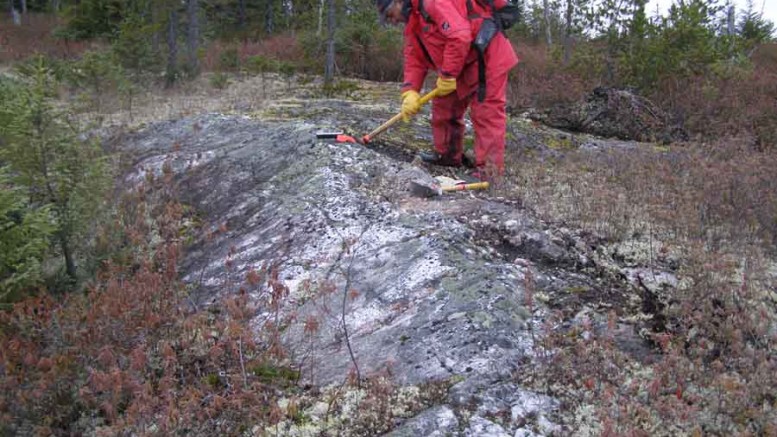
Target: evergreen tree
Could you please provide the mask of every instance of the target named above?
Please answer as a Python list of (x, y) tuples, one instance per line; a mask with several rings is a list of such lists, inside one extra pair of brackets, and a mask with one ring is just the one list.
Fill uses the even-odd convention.
[(107, 182), (107, 172), (105, 163), (96, 144), (91, 141), (79, 139), (78, 133), (64, 113), (58, 112), (50, 102), (56, 85), (51, 69), (46, 64), (43, 57), (34, 62), (28, 86), (20, 91), (18, 97), (4, 105), (0, 118), (9, 121), (1, 127), (0, 135), (6, 142), (0, 152), (0, 158), (7, 163), (13, 177), (13, 183), (25, 189), (29, 196), (29, 204), (50, 208), (55, 228), (54, 237), (63, 258), (66, 272), (72, 282), (77, 279), (77, 259), (86, 246), (87, 232), (99, 212)]
[(756, 11), (752, 0), (748, 0), (746, 8), (742, 13), (737, 28), (739, 36), (744, 40), (749, 49), (760, 43), (771, 41), (774, 36), (775, 27), (774, 23), (763, 18), (762, 14)]
[(48, 208), (35, 208), (28, 204), (21, 189), (12, 184), (10, 175), (6, 168), (0, 168), (0, 308), (19, 299), (39, 285), (43, 281), (42, 262), (49, 246), (48, 242), (53, 229)]

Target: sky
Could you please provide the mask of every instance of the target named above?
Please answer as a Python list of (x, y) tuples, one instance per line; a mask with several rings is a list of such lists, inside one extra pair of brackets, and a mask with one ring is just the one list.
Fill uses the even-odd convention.
[[(753, 0), (753, 3), (757, 12), (763, 11), (763, 18), (771, 21), (777, 25), (777, 1), (773, 0)], [(657, 3), (662, 14), (664, 14), (668, 8), (673, 2), (673, 0), (650, 0), (646, 8), (649, 15), (652, 15), (656, 8)], [(736, 6), (737, 16), (744, 10), (746, 9), (747, 1), (745, 0), (733, 0), (734, 5)], [(721, 0), (720, 4), (726, 1), (725, 0)]]

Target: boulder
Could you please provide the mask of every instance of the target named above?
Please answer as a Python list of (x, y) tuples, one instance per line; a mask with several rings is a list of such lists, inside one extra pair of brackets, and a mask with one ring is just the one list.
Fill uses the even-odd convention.
[(687, 140), (689, 135), (680, 127), (674, 124), (670, 116), (647, 99), (627, 90), (605, 87), (598, 87), (582, 101), (566, 105), (559, 105), (548, 110), (531, 114), (531, 118), (553, 127), (575, 132), (581, 132), (603, 137), (646, 142), (657, 142), (668, 143)]

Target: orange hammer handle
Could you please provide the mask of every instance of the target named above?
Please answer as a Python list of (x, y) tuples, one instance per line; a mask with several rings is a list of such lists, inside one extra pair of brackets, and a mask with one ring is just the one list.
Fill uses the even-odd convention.
[(444, 192), (448, 192), (470, 190), (487, 190), (490, 186), (489, 182), (476, 182), (478, 183), (463, 184), (459, 184), (447, 186), (443, 186), (442, 189)]
[[(403, 118), (401, 112), (394, 116), (386, 122), (362, 138), (363, 142), (367, 143), (386, 130), (391, 126)], [(419, 101), (419, 106), (422, 106), (437, 96), (438, 89), (434, 89), (420, 98)]]

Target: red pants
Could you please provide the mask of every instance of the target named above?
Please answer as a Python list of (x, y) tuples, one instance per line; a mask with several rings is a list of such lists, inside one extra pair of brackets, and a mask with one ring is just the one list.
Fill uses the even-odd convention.
[(470, 106), (470, 116), (474, 129), (475, 164), (480, 169), (502, 175), (504, 170), (504, 157), (506, 126), (506, 97), (507, 73), (494, 78), (490, 78), (486, 85), (486, 95), (482, 102), (478, 101), (476, 89), (469, 93), (463, 99), (458, 92), (433, 99), (432, 118), (432, 125), (435, 150), (441, 155), (457, 163), (461, 162), (463, 151), (463, 140), (465, 129), (463, 118), (468, 106)]

